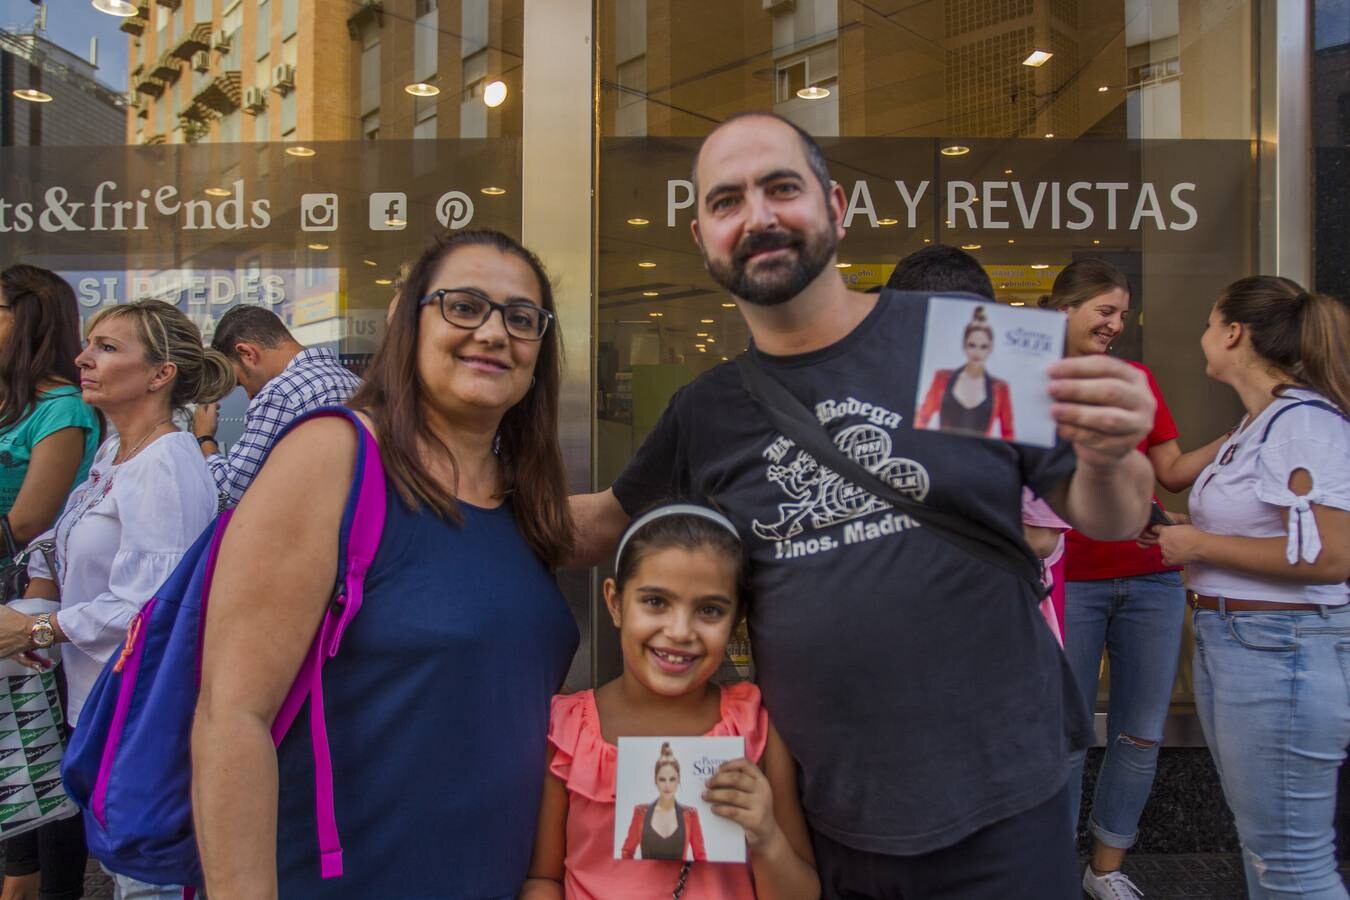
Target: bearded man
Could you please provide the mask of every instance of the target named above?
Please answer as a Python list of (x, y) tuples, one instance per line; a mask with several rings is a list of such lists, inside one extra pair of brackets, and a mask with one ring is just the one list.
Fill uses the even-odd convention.
[[(757, 678), (772, 719), (799, 764), (801, 793), (826, 898), (1070, 899), (1079, 895), (1066, 783), (1068, 753), (1088, 740), (1090, 723), (1055, 640), (1038, 615), (1035, 589), (1016, 575), (970, 554), (834, 472), (821, 472), (811, 491), (788, 495), (780, 473), (810, 454), (780, 433), (730, 362), (705, 373), (674, 395), (662, 419), (610, 491), (572, 498), (582, 563), (606, 556), (631, 516), (656, 499), (678, 494), (718, 505), (740, 529), (752, 559), (754, 594), (749, 616)], [(1027, 484), (1077, 530), (1100, 539), (1130, 539), (1146, 525), (1153, 475), (1136, 446), (1152, 425), (1154, 403), (1142, 376), (1123, 362), (1100, 355), (1059, 361), (1051, 369), (1058, 446), (1042, 449), (911, 428), (928, 305), (902, 293), (861, 294), (849, 291), (834, 266), (846, 202), (813, 138), (783, 118), (745, 113), (722, 123), (702, 144), (694, 168), (697, 215), (691, 230), (711, 276), (730, 293), (751, 332), (753, 361), (814, 413), (839, 447), (865, 445), (869, 470), (891, 472), (910, 498), (1019, 539), (1021, 489)]]

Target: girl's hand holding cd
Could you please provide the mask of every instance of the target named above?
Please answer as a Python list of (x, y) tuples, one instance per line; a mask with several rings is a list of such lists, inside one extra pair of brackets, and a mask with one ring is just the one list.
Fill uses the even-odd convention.
[(767, 778), (753, 762), (743, 758), (724, 763), (706, 783), (703, 799), (710, 803), (713, 814), (736, 821), (744, 830), (747, 842), (752, 849), (765, 847), (773, 841), (779, 833), (774, 813), (772, 791)]

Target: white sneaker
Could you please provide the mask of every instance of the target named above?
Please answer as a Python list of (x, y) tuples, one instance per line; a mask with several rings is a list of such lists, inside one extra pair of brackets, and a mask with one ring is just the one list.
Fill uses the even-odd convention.
[(1085, 893), (1096, 900), (1137, 900), (1145, 895), (1123, 872), (1118, 870), (1101, 875), (1095, 874), (1090, 866), (1085, 869), (1081, 887)]

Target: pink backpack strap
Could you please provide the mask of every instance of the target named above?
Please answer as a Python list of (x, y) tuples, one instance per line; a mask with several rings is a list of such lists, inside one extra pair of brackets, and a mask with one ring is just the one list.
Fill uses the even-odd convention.
[[(322, 878), (340, 877), (343, 872), (342, 853), (335, 812), (332, 769), (323, 700), (322, 669), (324, 662), (337, 654), (343, 634), (363, 603), (364, 577), (376, 553), (384, 525), (386, 505), (385, 475), (374, 438), (354, 415), (347, 414), (361, 432), (353, 487), (354, 503), (349, 500), (342, 527), (345, 540), (340, 540), (341, 579), (313, 643), (274, 721), (270, 734), (278, 747), (306, 701), (310, 699), (310, 729), (315, 772), (315, 799), (317, 834)], [(344, 413), (334, 410), (325, 414), (336, 415)]]

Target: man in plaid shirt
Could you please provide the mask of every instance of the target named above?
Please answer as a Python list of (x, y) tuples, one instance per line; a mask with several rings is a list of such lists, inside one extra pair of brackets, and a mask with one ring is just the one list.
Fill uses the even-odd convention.
[(232, 308), (219, 320), (211, 346), (231, 360), (238, 381), (249, 397), (243, 434), (224, 456), (215, 440), (219, 404), (204, 404), (197, 410), (192, 427), (218, 488), (230, 507), (236, 505), (257, 473), (269, 449), (286, 426), (297, 417), (318, 407), (344, 404), (361, 382), (358, 377), (340, 365), (333, 352), (318, 348), (306, 349), (295, 340), (275, 313), (258, 306), (245, 305)]

